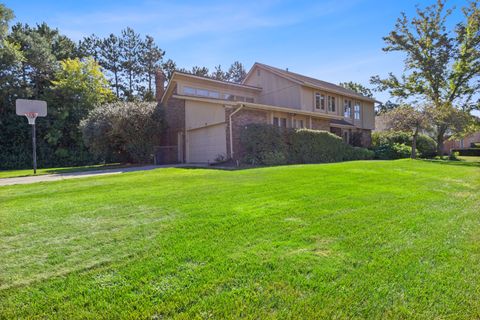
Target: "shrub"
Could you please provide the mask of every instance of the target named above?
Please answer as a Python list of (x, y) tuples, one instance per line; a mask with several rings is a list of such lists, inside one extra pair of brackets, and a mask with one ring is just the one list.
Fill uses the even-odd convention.
[(341, 138), (331, 133), (324, 131), (320, 131), (305, 129), (301, 129), (291, 133), (289, 141), (289, 161), (293, 163), (307, 163), (336, 162), (344, 160), (345, 154), (349, 146), (343, 143)]
[(104, 161), (116, 161), (142, 163), (151, 161), (153, 146), (157, 144), (164, 126), (163, 116), (155, 103), (135, 102), (117, 102), (104, 105), (94, 108), (81, 123), (82, 132), (85, 143), (92, 153)]
[[(399, 159), (397, 158), (383, 158), (385, 156), (393, 149), (393, 144), (401, 144), (412, 147), (412, 138), (410, 134), (404, 132), (392, 131), (383, 131), (381, 132), (376, 132), (372, 133), (372, 148), (376, 154), (381, 154), (382, 158), (376, 157), (382, 159)], [(419, 134), (417, 138), (417, 149), (419, 156), (427, 158), (435, 157), (436, 153), (436, 141), (427, 135), (423, 134)], [(393, 152), (392, 155), (398, 154), (394, 152)], [(398, 145), (396, 148), (399, 149)]]
[(287, 159), (284, 153), (276, 151), (268, 151), (260, 154), (261, 163), (262, 163), (269, 166), (282, 165), (287, 163)]
[(343, 143), (342, 139), (335, 135), (325, 131), (302, 129), (295, 130), (289, 129), (281, 129), (270, 125), (258, 124), (252, 124), (242, 130), (241, 137), (241, 142), (246, 152), (244, 162), (255, 164), (276, 165), (290, 163), (311, 163), (334, 162), (349, 160), (373, 159), (374, 153), (366, 149), (357, 147), (353, 147), (347, 144)]
[(270, 152), (278, 152), (285, 155), (287, 150), (287, 146), (285, 138), (286, 131), (274, 126), (261, 124), (250, 124), (242, 130), (240, 137), (240, 141), (246, 152), (244, 162), (255, 164), (263, 164), (263, 157)]
[(458, 159), (459, 154), (460, 156), (459, 152), (451, 152), (449, 156), (449, 160), (457, 161)]
[(480, 148), (466, 148), (462, 149), (452, 149), (452, 153), (454, 152), (458, 153), (459, 156), (480, 156)]
[(410, 157), (411, 153), (411, 147), (404, 144), (396, 143), (391, 144), (383, 144), (379, 146), (373, 148), (374, 153), (376, 159), (388, 160), (392, 160), (397, 159), (406, 158)]

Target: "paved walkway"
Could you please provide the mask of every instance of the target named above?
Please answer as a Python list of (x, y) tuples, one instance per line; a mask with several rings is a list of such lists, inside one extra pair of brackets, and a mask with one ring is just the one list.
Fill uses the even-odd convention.
[(110, 169), (78, 172), (65, 173), (61, 174), (51, 174), (45, 175), (31, 176), (12, 178), (0, 178), (0, 186), (3, 186), (19, 184), (29, 184), (39, 182), (55, 181), (69, 179), (89, 177), (106, 175), (119, 174), (129, 172), (143, 171), (156, 169), (161, 168), (180, 167), (184, 167), (188, 165), (182, 164), (176, 165), (161, 165), (155, 166), (155, 165), (135, 167), (130, 167)]

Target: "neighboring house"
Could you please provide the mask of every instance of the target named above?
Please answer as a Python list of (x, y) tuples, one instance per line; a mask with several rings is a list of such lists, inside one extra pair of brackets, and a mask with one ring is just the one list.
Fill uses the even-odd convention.
[(163, 138), (160, 150), (161, 158), (160, 162), (210, 163), (222, 158), (240, 159), (243, 155), (240, 139), (241, 130), (248, 124), (261, 123), (287, 128), (305, 128), (329, 131), (343, 138), (345, 142), (368, 146), (371, 141), (371, 132), (375, 127), (374, 99), (366, 97), (337, 85), (255, 62), (242, 84), (221, 81), (179, 72), (174, 73), (166, 89), (163, 88), (164, 78), (158, 80), (157, 98), (165, 110), (168, 128)]
[(451, 150), (453, 149), (457, 149), (470, 148), (472, 143), (480, 143), (480, 132), (477, 132), (470, 135), (469, 135), (462, 139), (458, 140), (445, 140), (443, 150), (444, 154), (450, 154)]

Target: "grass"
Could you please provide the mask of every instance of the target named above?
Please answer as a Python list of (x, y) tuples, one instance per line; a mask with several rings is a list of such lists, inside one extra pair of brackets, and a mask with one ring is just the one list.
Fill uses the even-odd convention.
[(480, 163), (480, 156), (459, 156), (457, 157), (460, 161), (471, 162), (475, 162)]
[[(103, 165), (103, 164), (96, 165), (82, 166), (71, 167), (51, 168), (41, 168), (37, 169), (37, 175), (58, 174), (70, 173), (75, 172), (80, 172), (100, 170), (119, 168), (126, 167), (126, 165), (122, 165), (117, 163)], [(21, 170), (0, 170), (0, 178), (11, 178), (18, 177), (33, 176), (33, 169), (23, 169)]]
[(480, 212), (480, 169), (476, 166), (458, 163), (399, 160), (289, 166), (233, 171), (176, 168), (37, 184), (0, 187), (0, 318), (60, 318), (64, 319), (133, 318), (253, 318), (463, 318), (480, 318)]

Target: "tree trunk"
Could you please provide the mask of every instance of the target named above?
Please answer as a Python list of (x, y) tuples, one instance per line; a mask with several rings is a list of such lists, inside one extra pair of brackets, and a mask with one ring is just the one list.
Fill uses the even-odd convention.
[(438, 156), (442, 156), (443, 155), (443, 151), (445, 131), (443, 128), (439, 128), (436, 139), (437, 145), (437, 154)]
[(411, 157), (412, 159), (416, 159), (416, 149), (418, 133), (418, 128), (416, 128), (414, 134), (412, 138), (412, 146)]
[(114, 73), (115, 79), (115, 83), (116, 95), (118, 99), (119, 97), (119, 92), (118, 77), (118, 71), (116, 71)]

